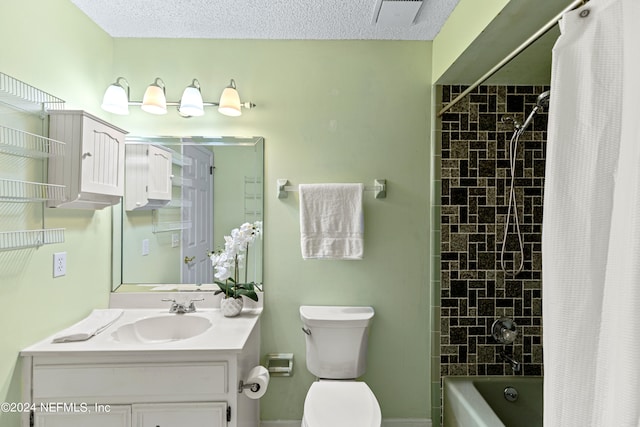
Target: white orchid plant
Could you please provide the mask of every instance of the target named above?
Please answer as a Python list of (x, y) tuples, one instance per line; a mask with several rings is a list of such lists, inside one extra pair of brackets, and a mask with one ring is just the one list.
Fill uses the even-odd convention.
[[(225, 242), (225, 246), (223, 250), (214, 251), (209, 253), (213, 268), (215, 268), (214, 281), (220, 289), (214, 294), (224, 293), (226, 298), (238, 298), (245, 296), (255, 301), (258, 301), (258, 296), (256, 290), (261, 290), (256, 282), (248, 282), (247, 275), (247, 265), (249, 252), (249, 248), (255, 241), (262, 236), (262, 221), (257, 221), (253, 223), (244, 223), (238, 228), (233, 229), (230, 236), (224, 236)], [(244, 269), (244, 282), (240, 283), (240, 269)]]

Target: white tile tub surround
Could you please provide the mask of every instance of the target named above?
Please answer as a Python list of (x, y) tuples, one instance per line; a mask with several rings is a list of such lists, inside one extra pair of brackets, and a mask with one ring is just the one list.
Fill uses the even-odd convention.
[[(406, 419), (400, 418), (402, 419), (383, 419), (381, 427), (432, 427), (432, 421), (429, 419)], [(277, 421), (261, 421), (260, 427), (301, 427), (301, 420), (279, 420)]]

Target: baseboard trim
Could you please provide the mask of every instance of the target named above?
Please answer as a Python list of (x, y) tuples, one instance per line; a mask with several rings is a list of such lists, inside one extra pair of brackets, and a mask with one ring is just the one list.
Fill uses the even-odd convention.
[(299, 419), (298, 421), (294, 420), (278, 420), (276, 421), (261, 421), (260, 423), (260, 427), (301, 427), (301, 422)]
[(429, 419), (409, 419), (402, 418), (398, 419), (382, 419), (382, 427), (432, 427), (432, 421)]
[[(432, 427), (432, 421), (429, 419), (418, 419), (401, 418), (397, 419), (382, 419), (382, 427)], [(301, 420), (278, 420), (276, 421), (261, 421), (261, 427), (301, 427)]]

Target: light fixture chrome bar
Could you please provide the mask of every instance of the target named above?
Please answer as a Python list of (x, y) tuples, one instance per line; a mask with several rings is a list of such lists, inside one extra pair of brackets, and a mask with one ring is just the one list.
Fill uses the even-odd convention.
[(508, 55), (461, 93), (441, 109), (438, 113), (438, 117), (441, 116), (477, 87), (479, 86), (501, 69), (518, 55), (541, 37), (557, 24), (564, 14), (586, 3), (589, 0), (575, 0), (565, 8), (557, 15), (542, 27)]
[(232, 116), (238, 116), (242, 114), (241, 110), (255, 108), (256, 104), (249, 102), (241, 102), (233, 79), (224, 90), (219, 102), (203, 101), (200, 91), (200, 84), (197, 79), (193, 79), (191, 84), (185, 90), (180, 101), (167, 101), (164, 81), (158, 77), (147, 87), (143, 100), (130, 100), (130, 88), (126, 79), (118, 76), (118, 79), (108, 87), (103, 98), (102, 108), (106, 111), (116, 114), (125, 115), (129, 113), (128, 106), (140, 106), (144, 111), (154, 114), (166, 114), (168, 105), (177, 107), (178, 113), (185, 118), (204, 115), (204, 107), (217, 107), (221, 114)]
[[(220, 105), (218, 102), (212, 102), (204, 101), (202, 106), (209, 107), (216, 107)], [(248, 109), (255, 108), (256, 104), (248, 102), (241, 103), (242, 108)], [(143, 102), (141, 101), (128, 101), (128, 105), (133, 106), (141, 106)], [(167, 101), (166, 104), (168, 106), (179, 106), (181, 102), (171, 101)]]

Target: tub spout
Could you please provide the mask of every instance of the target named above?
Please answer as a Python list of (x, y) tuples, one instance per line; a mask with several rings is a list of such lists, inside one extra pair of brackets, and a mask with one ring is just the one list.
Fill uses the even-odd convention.
[(508, 355), (504, 350), (500, 350), (499, 355), (501, 359), (510, 364), (511, 368), (512, 368), (513, 372), (519, 372), (521, 368), (521, 366), (519, 362), (515, 360), (512, 356)]

